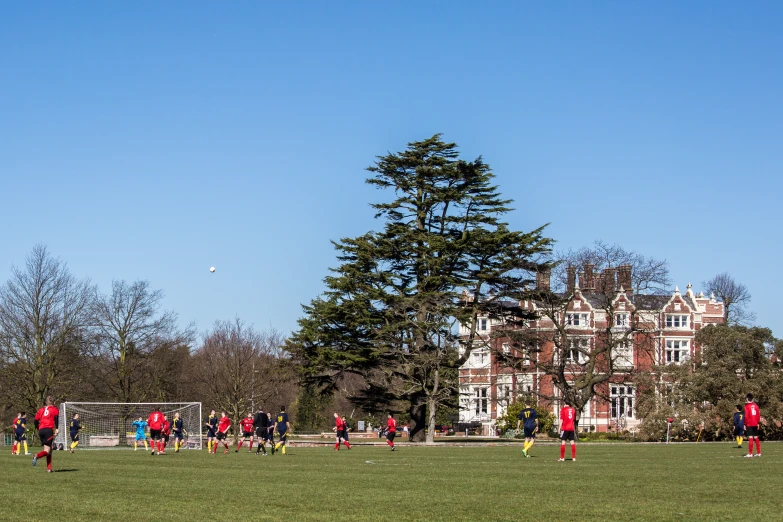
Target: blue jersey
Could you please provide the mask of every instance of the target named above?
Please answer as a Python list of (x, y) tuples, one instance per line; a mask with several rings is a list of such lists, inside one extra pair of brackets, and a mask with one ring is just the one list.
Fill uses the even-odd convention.
[(282, 434), (286, 432), (288, 428), (287, 424), (288, 422), (288, 416), (286, 412), (282, 412), (277, 415), (276, 419), (277, 431)]
[(733, 421), (734, 427), (741, 430), (744, 429), (744, 413), (742, 412), (735, 412), (734, 414)]
[(537, 414), (536, 410), (532, 408), (525, 408), (519, 413), (518, 419), (523, 421), (523, 424), (525, 428), (531, 429), (535, 428), (536, 424)]
[(14, 420), (14, 426), (15, 434), (20, 435), (24, 434), (26, 430), (26, 417), (20, 417)]
[(132, 423), (132, 426), (136, 428), (136, 436), (138, 437), (142, 437), (145, 435), (145, 431), (147, 427), (147, 422), (145, 421), (141, 421), (137, 420)]

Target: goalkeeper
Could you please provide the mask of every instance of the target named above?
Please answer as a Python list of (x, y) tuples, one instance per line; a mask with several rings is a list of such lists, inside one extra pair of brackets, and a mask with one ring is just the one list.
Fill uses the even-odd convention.
[(138, 449), (138, 442), (141, 441), (143, 442), (145, 450), (147, 450), (148, 446), (145, 433), (148, 425), (146, 421), (144, 421), (142, 417), (140, 417), (135, 421), (131, 424), (136, 430), (136, 434), (134, 444), (134, 451)]

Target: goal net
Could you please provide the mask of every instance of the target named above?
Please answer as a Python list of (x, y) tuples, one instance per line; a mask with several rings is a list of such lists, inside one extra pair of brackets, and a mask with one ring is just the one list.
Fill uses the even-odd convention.
[[(78, 419), (82, 429), (79, 434), (79, 448), (107, 449), (118, 448), (132, 448), (137, 437), (137, 429), (132, 423), (140, 418), (146, 422), (150, 413), (156, 410), (162, 412), (173, 426), (174, 416), (177, 412), (183, 421), (184, 433), (184, 448), (201, 449), (201, 403), (112, 403), (67, 402), (60, 404), (59, 429), (55, 442), (58, 448), (67, 448), (71, 441), (69, 430), (75, 413), (79, 415)], [(145, 431), (145, 438), (149, 438), (149, 426)]]

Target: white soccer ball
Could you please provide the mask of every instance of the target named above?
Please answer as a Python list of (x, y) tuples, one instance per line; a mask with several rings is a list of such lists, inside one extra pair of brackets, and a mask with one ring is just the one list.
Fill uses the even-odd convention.
[(214, 273), (216, 270), (216, 268), (214, 267), (210, 267), (209, 271), (212, 273)]

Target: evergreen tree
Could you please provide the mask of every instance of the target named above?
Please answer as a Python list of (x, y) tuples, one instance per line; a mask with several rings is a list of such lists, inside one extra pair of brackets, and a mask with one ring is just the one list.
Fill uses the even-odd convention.
[[(532, 273), (547, 266), (538, 259), (550, 251), (551, 240), (542, 236), (543, 227), (527, 233), (510, 230), (501, 218), (510, 211), (509, 200), (504, 200), (492, 182), (494, 175), (481, 158), (471, 161), (460, 160), (455, 144), (443, 142), (439, 134), (408, 146), (404, 151), (380, 157), (367, 170), (373, 174), (366, 182), (394, 194), (390, 201), (372, 204), (383, 224), (382, 230), (334, 242), (340, 264), (325, 280), (327, 291), (304, 307), (305, 315), (299, 322), (300, 330), (289, 340), (289, 349), (303, 366), (307, 385), (329, 391), (343, 373), (357, 373), (365, 378), (367, 387), (351, 399), (366, 411), (407, 410), (411, 418), (411, 440), (423, 440), (425, 426), (429, 431), (428, 438), (431, 442), (438, 408), (443, 404), (456, 404), (457, 368), (465, 362), (474, 348), (489, 341), (477, 334), (476, 319), (499, 308), (504, 300), (524, 298)], [(456, 324), (467, 326), (466, 335), (457, 335)]]

